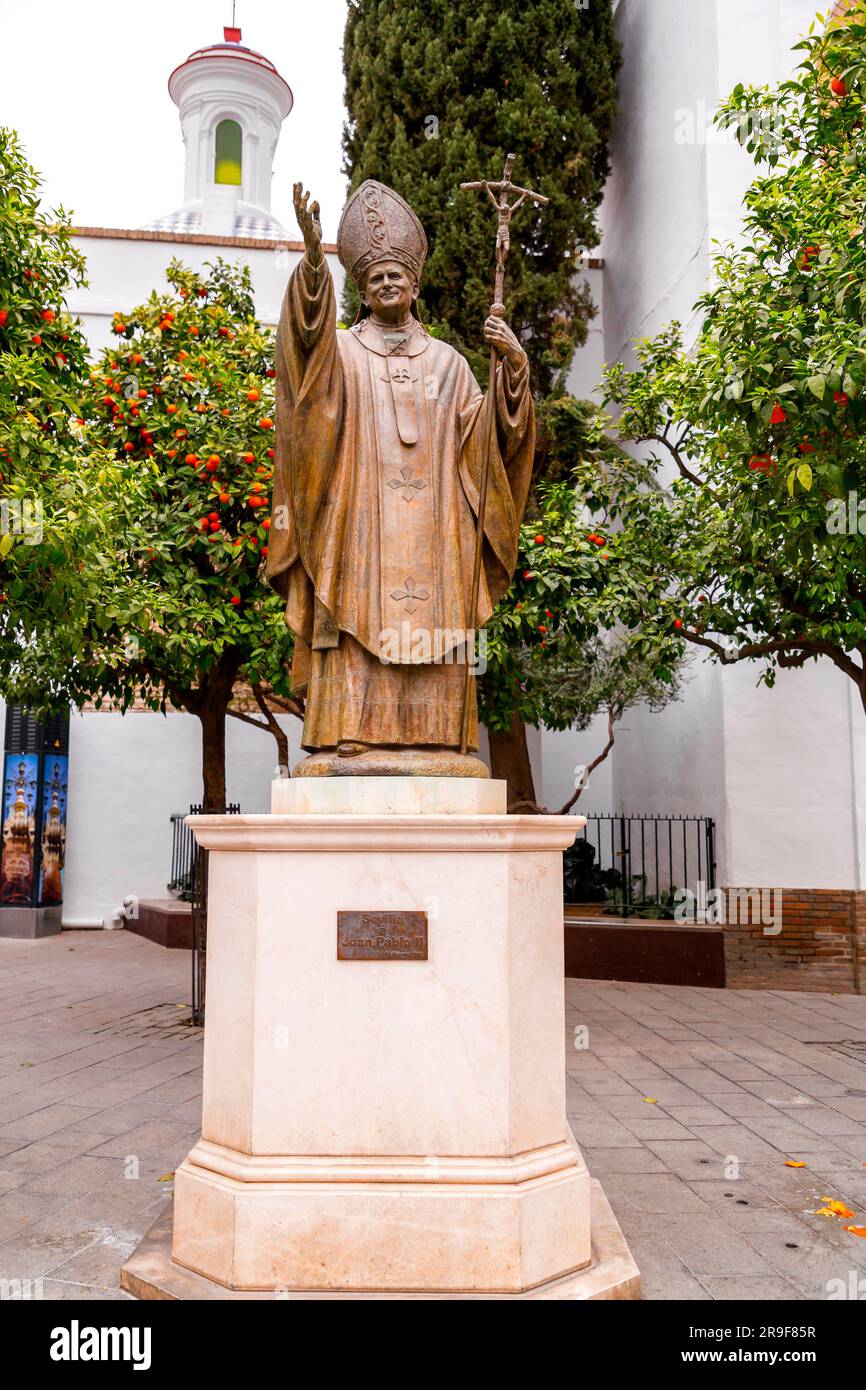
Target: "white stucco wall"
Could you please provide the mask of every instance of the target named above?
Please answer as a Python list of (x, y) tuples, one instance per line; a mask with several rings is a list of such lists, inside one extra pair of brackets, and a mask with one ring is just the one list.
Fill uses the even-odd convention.
[(853, 683), (847, 682), (851, 736), (851, 751), (852, 777), (854, 789), (853, 829), (859, 888), (866, 888), (866, 726), (866, 711)]
[[(201, 801), (200, 725), (194, 716), (176, 712), (165, 716), (146, 713), (75, 713), (71, 719), (67, 848), (64, 893), (64, 920), (108, 918), (126, 895), (164, 898), (171, 865), (171, 814)], [(238, 802), (243, 812), (269, 811), (269, 793), (277, 762), (277, 746), (271, 735), (228, 718), (227, 723), (227, 800)], [(299, 756), (300, 721), (288, 716), (280, 720), (289, 735), (292, 762)]]
[[(164, 292), (168, 288), (164, 272), (175, 257), (192, 269), (200, 269), (220, 257), (231, 264), (247, 264), (251, 272), (258, 317), (262, 323), (275, 326), (278, 320), (283, 296), (289, 275), (302, 254), (288, 245), (257, 248), (210, 245), (188, 241), (167, 241), (148, 238), (145, 232), (134, 236), (77, 235), (73, 240), (86, 257), (88, 285), (69, 296), (69, 309), (80, 317), (93, 353), (117, 341), (110, 329), (115, 312), (128, 312), (148, 299), (152, 291)], [(339, 306), (343, 283), (343, 270), (333, 252), (328, 259), (334, 278)]]
[(693, 110), (716, 99), (716, 43), (712, 1), (696, 4), (691, 0), (622, 0), (617, 11), (617, 30), (624, 49), (619, 85), (620, 105), (611, 147), (612, 169), (601, 214), (602, 252), (605, 263), (604, 318), (606, 361), (630, 360), (633, 338), (650, 335), (673, 317), (689, 322), (692, 306), (703, 288), (707, 267), (706, 144), (676, 144), (679, 110)]
[[(575, 791), (575, 768), (586, 767), (602, 752), (607, 742), (608, 735), (606, 714), (596, 718), (587, 730), (544, 731), (540, 741), (541, 775), (536, 787), (541, 803), (552, 811), (557, 811), (569, 801)], [(573, 810), (574, 814), (611, 811), (613, 804), (612, 782), (613, 768), (612, 754), (594, 771)]]
[(597, 392), (605, 359), (604, 312), (604, 270), (592, 268), (585, 271), (580, 278), (588, 286), (597, 315), (589, 324), (586, 344), (575, 354), (566, 382), (568, 391), (579, 399), (589, 399)]
[[(724, 672), (724, 729), (727, 777), (726, 830), (729, 848), (727, 881), (733, 884), (801, 888), (861, 887), (851, 710), (847, 687), (853, 683), (827, 663), (811, 663), (800, 672), (780, 672), (775, 689), (755, 689), (758, 667), (738, 666)], [(862, 710), (859, 723), (866, 724)]]

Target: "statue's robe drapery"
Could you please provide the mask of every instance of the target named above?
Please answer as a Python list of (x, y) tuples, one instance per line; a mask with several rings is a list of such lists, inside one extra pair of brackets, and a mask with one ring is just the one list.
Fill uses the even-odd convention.
[[(416, 324), (405, 339), (390, 342), (368, 318), (349, 330), (337, 330), (333, 282), (326, 261), (315, 268), (305, 256), (290, 277), (277, 336), (276, 455), (273, 516), (269, 539), (268, 580), (286, 599), (286, 622), (296, 636), (291, 684), (307, 697), (303, 744), (306, 749), (332, 748), (347, 740), (379, 745), (459, 745), (465, 668), (462, 642), (472, 627), (470, 603), (479, 485), (485, 453), (490, 455), (478, 621), (480, 629), (508, 586), (517, 558), (518, 532), (528, 494), (534, 447), (534, 414), (526, 363), (516, 370), (503, 360), (497, 369), (494, 392), (495, 428), (490, 428), (491, 393), (483, 396), (464, 357)], [(478, 746), (474, 700), (469, 746)]]

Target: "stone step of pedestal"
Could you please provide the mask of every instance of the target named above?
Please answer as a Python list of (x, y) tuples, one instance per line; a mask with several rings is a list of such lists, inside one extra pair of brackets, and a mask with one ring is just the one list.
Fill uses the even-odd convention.
[(275, 780), (272, 784), (271, 811), (275, 814), (392, 815), (449, 814), (498, 815), (507, 812), (507, 785), (505, 781), (465, 777), (417, 776), (343, 776), (339, 777), (303, 777)]
[(275, 1291), (232, 1289), (187, 1269), (171, 1260), (173, 1205), (168, 1204), (125, 1265), (121, 1275), (121, 1287), (140, 1300), (253, 1301), (340, 1300), (357, 1301), (410, 1300), (561, 1301), (592, 1301), (638, 1299), (640, 1295), (640, 1274), (622, 1232), (598, 1180), (590, 1180), (591, 1232), (591, 1261), (584, 1269), (517, 1294), (474, 1292), (349, 1291), (334, 1292), (282, 1289)]

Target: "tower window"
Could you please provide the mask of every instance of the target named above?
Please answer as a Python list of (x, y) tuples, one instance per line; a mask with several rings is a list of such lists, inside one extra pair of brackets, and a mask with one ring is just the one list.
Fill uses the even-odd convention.
[(218, 184), (240, 185), (242, 181), (242, 146), (243, 140), (241, 126), (234, 120), (226, 119), (217, 124), (215, 138), (215, 160), (214, 181)]

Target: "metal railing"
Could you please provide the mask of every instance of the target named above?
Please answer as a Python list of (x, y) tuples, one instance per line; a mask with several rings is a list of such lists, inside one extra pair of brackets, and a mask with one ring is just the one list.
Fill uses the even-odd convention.
[(172, 813), (170, 819), (172, 830), (171, 875), (167, 887), (170, 892), (181, 901), (193, 902), (195, 867), (196, 863), (195, 842), (190, 828), (185, 824), (187, 813)]
[[(191, 903), (192, 923), (192, 948), (191, 955), (192, 987), (192, 1022), (200, 1027), (204, 1021), (207, 943), (207, 885), (208, 851), (198, 845), (189, 826), (185, 824), (186, 814), (195, 815), (205, 814), (202, 804), (192, 804), (188, 813), (173, 813), (170, 818), (172, 826), (172, 856), (171, 879), (167, 887), (182, 900)], [(207, 814), (240, 814), (240, 804), (232, 803), (221, 811), (208, 810)]]
[(621, 916), (673, 918), (675, 891), (703, 882), (708, 891), (715, 887), (715, 824), (712, 818), (696, 816), (629, 815), (611, 813), (586, 815), (587, 824), (564, 855), (564, 895), (566, 904), (603, 904), (603, 910)]

